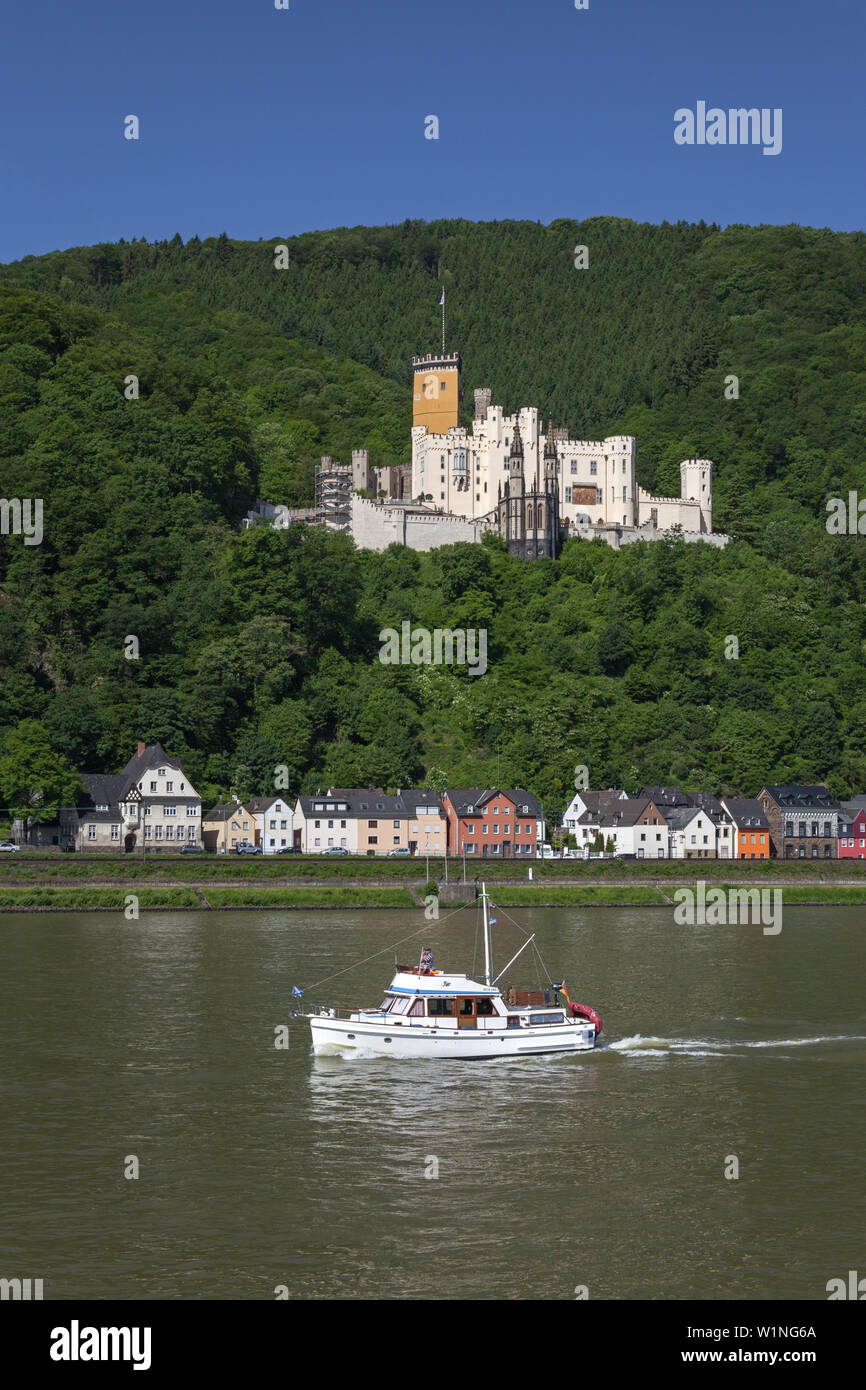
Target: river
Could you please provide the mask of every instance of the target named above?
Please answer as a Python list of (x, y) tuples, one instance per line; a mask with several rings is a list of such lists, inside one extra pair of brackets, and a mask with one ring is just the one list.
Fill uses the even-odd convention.
[[(496, 913), (494, 956), (503, 964), (523, 940), (508, 917), (535, 933), (550, 972), (605, 1017), (605, 1045), (589, 1055), (480, 1063), (311, 1058), (307, 1023), (290, 1023), (288, 1050), (275, 1047), (275, 1030), (289, 1022), (292, 985), (309, 986), (421, 929), (401, 961), (428, 935), (439, 965), (472, 967), (475, 910), (425, 928), (420, 911), (145, 913), (133, 923), (111, 913), (0, 915), (2, 1068), (0, 1277), (43, 1278), (45, 1299), (273, 1299), (279, 1286), (292, 1298), (573, 1299), (584, 1288), (591, 1299), (826, 1299), (826, 1281), (863, 1267), (866, 1010), (862, 908), (791, 908), (776, 936), (753, 926), (679, 926), (666, 908), (520, 909)], [(393, 950), (311, 992), (319, 1002), (377, 1004), (393, 969)], [(508, 973), (519, 985), (536, 983), (529, 961)]]

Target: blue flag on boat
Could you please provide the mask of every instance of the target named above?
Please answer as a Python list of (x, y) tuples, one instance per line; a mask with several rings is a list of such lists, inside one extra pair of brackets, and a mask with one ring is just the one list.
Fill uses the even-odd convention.
[(303, 995), (304, 991), (295, 986), (292, 989), (292, 994), (296, 997), (300, 997)]
[(493, 925), (497, 924), (497, 919), (491, 917), (490, 919), (489, 917), (489, 925)]

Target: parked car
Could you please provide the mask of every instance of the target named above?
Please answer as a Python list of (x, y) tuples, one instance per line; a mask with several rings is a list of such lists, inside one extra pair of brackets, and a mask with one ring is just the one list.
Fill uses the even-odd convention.
[(181, 848), (180, 853), (183, 854), (195, 854), (204, 852), (203, 846), (195, 844), (186, 844)]
[(544, 859), (552, 859), (556, 857), (555, 851), (550, 843), (542, 843), (538, 849), (536, 857)]
[(259, 845), (255, 845), (249, 842), (239, 842), (235, 847), (235, 852), (240, 855), (246, 854), (259, 855), (263, 854), (263, 848)]
[(407, 847), (400, 847), (393, 849), (389, 852), (387, 857), (411, 857), (411, 850)]
[(20, 847), (12, 841), (7, 840), (3, 841), (0, 841), (0, 852), (18, 852)]
[(340, 855), (344, 856), (348, 855), (348, 850), (344, 847), (333, 846), (325, 849), (321, 853), (326, 856), (333, 855)]
[(291, 846), (286, 846), (278, 849), (276, 853), (281, 855), (290, 854), (298, 854), (303, 853), (299, 847)]

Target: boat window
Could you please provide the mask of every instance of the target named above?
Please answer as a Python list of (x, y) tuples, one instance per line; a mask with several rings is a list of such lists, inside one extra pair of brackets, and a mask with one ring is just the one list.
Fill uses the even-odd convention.
[(402, 997), (394, 1000), (390, 1012), (393, 1014), (402, 1014), (407, 1011), (410, 1002), (408, 998)]
[(429, 1001), (429, 1014), (432, 1016), (453, 1016), (454, 1012), (454, 1000), (451, 998), (431, 998)]
[(380, 1012), (386, 1012), (389, 1008), (392, 999), (386, 997), (382, 1002), (380, 1006)]
[(474, 1016), (474, 999), (470, 998), (461, 998), (459, 1002), (460, 1006), (459, 1012), (461, 1016)]
[(493, 1004), (489, 998), (480, 998), (476, 1000), (476, 1009), (478, 1016), (489, 1016), (494, 1013)]
[(541, 1024), (559, 1023), (563, 1021), (564, 1017), (563, 1013), (551, 1013), (547, 1014), (535, 1014), (531, 1015), (529, 1020), (532, 1025)]
[(424, 1016), (424, 1001), (419, 999), (418, 999), (413, 1002), (409, 1012), (409, 1016)]

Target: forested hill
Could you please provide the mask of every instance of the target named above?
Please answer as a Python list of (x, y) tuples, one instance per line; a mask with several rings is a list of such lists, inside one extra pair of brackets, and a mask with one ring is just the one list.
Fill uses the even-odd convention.
[[(755, 791), (762, 780), (830, 780), (840, 790), (863, 789), (864, 539), (826, 534), (826, 498), (862, 488), (866, 406), (866, 237), (793, 227), (644, 226), (610, 218), (580, 223), (410, 223), (237, 243), (224, 237), (77, 248), (0, 267), (0, 494), (45, 499), (45, 538), (39, 547), (0, 537), (0, 802), (16, 799), (24, 767), (37, 767), (49, 800), (52, 768), (117, 769), (139, 735), (181, 753), (205, 795), (268, 789), (273, 763), (289, 762), (298, 785), (516, 782), (564, 804), (574, 762), (587, 763), (594, 786), (680, 780), (694, 787)], [(256, 495), (300, 505), (310, 501), (315, 459), (366, 445), (377, 463), (409, 460), (409, 357), (439, 346), (441, 288), (446, 288), (447, 346), (463, 354), (467, 407), (474, 387), (487, 384), (507, 410), (533, 403), (574, 435), (636, 434), (639, 482), (662, 495), (679, 492), (678, 460), (695, 454), (715, 460), (715, 527), (744, 538), (721, 555), (701, 546), (637, 546), (619, 555), (583, 542), (570, 542), (558, 564), (521, 565), (492, 546), (450, 547), (431, 556), (355, 554), (346, 539), (307, 532), (238, 534), (238, 520)], [(485, 677), (381, 667), (376, 632), (407, 617), (433, 626), (488, 625), (491, 667)], [(125, 635), (139, 635), (141, 660), (123, 659)], [(725, 635), (739, 636), (740, 660), (724, 660)], [(274, 268), (274, 246), (289, 246), (289, 269)], [(588, 247), (589, 268), (575, 269), (574, 246)], [(123, 397), (129, 376), (139, 378), (140, 399)], [(739, 398), (725, 397), (729, 377), (739, 378)]]
[[(102, 310), (145, 337), (153, 332), (182, 369), (211, 363), (232, 381), (247, 368), (251, 343), (239, 343), (235, 356), (214, 348), (214, 313), (237, 311), (271, 330), (363, 365), (398, 385), (407, 410), (408, 358), (440, 345), (439, 290), (446, 289), (447, 345), (464, 355), (467, 410), (474, 386), (489, 385), (508, 410), (533, 402), (580, 438), (627, 430), (637, 436), (639, 481), (662, 495), (679, 492), (678, 461), (689, 454), (715, 459), (718, 528), (742, 534), (762, 529), (769, 507), (803, 506), (813, 514), (826, 493), (855, 485), (865, 418), (866, 236), (792, 227), (652, 226), (605, 218), (551, 223), (408, 222), (396, 227), (343, 229), (288, 238), (289, 269), (275, 270), (273, 249), (282, 238), (237, 244), (222, 236), (205, 241), (110, 244), (30, 258), (0, 271), (1, 280)], [(363, 409), (364, 389), (344, 400), (310, 359), (287, 355), (260, 372), (259, 391), (269, 410), (313, 421), (330, 444), (324, 417), (351, 423), (354, 446), (369, 444), (376, 462), (406, 461), (406, 412)], [(296, 448), (301, 466), (290, 500), (302, 503), (311, 497), (313, 451), (302, 431)], [(739, 400), (725, 399), (725, 377), (739, 377)], [(589, 269), (575, 269), (574, 246), (588, 247)]]

